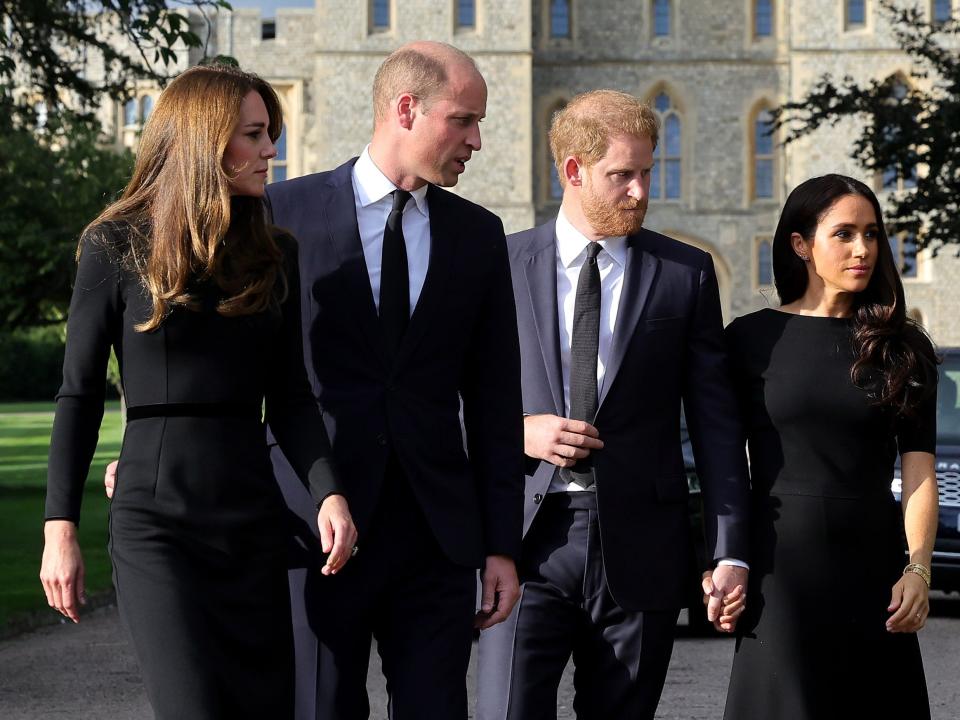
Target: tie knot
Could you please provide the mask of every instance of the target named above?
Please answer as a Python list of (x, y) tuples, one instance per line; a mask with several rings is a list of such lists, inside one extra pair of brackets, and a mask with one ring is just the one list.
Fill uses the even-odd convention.
[(587, 257), (588, 260), (596, 260), (597, 257), (602, 248), (599, 243), (595, 241), (591, 241), (588, 245), (586, 249)]
[(397, 189), (392, 192), (393, 198), (392, 212), (402, 212), (411, 197), (411, 193), (401, 189)]

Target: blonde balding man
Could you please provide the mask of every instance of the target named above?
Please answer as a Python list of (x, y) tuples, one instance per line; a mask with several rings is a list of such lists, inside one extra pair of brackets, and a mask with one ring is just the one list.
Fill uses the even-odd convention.
[[(324, 720), (353, 720), (369, 717), (366, 681), (371, 635), (376, 639), (389, 692), (391, 720), (459, 720), (467, 717), (466, 673), (474, 624), (487, 628), (507, 617), (519, 593), (514, 559), (519, 553), (522, 513), (522, 435), (516, 319), (502, 224), (495, 215), (441, 188), (454, 185), (481, 143), (479, 124), (486, 111), (487, 86), (471, 58), (447, 44), (419, 42), (402, 47), (385, 60), (374, 80), (375, 134), (360, 156), (332, 171), (269, 186), (273, 220), (299, 239), (305, 355), (359, 535), (355, 558), (335, 577), (312, 573), (307, 583), (307, 607), (317, 639), (316, 718)], [(276, 471), (292, 504), (304, 518), (316, 512), (277, 452)], [(475, 568), (482, 568), (483, 599), (476, 615)], [(311, 676), (299, 684), (312, 694)], [(461, 431), (461, 403), (466, 445)]]

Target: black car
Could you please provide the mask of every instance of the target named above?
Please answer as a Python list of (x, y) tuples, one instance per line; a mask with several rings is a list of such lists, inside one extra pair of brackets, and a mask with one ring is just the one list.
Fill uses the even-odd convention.
[[(939, 377), (937, 407), (937, 428), (936, 469), (939, 494), (939, 525), (933, 553), (932, 587), (944, 591), (960, 591), (960, 402), (957, 397), (960, 386), (960, 348), (941, 349), (944, 361), (939, 367)], [(900, 469), (898, 464), (891, 488), (896, 498), (900, 500), (901, 482)]]

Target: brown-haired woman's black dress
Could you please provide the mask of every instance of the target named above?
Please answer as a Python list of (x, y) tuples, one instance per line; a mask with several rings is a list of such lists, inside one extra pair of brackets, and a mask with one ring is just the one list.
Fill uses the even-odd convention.
[(750, 579), (746, 610), (737, 627), (737, 643), (724, 718), (728, 720), (848, 720), (855, 718), (929, 718), (929, 705), (917, 634), (891, 634), (885, 629), (891, 592), (905, 565), (901, 510), (890, 491), (896, 453), (935, 451), (935, 397), (923, 405), (913, 419), (897, 418), (892, 411), (873, 405), (866, 392), (852, 385), (852, 320), (798, 315), (767, 309), (736, 319), (727, 329), (728, 347), (748, 437), (752, 492)]
[(63, 385), (59, 391), (50, 451), (46, 517), (79, 520), (82, 490), (96, 444), (103, 411), (106, 368), (111, 345), (119, 358), (128, 416), (110, 513), (110, 548), (119, 608), (129, 629), (150, 700), (159, 719), (292, 718), (293, 652), (286, 564), (287, 510), (272, 473), (261, 408), (280, 446), (318, 500), (337, 488), (329, 461), (329, 443), (303, 367), (296, 244), (280, 236), (288, 293), (269, 310), (231, 318), (215, 312), (221, 292), (209, 283), (197, 285), (198, 307), (176, 307), (155, 332), (137, 332), (133, 326), (149, 318), (151, 302), (138, 277), (120, 261), (129, 241), (125, 230), (113, 227), (91, 234), (83, 244), (69, 315)]

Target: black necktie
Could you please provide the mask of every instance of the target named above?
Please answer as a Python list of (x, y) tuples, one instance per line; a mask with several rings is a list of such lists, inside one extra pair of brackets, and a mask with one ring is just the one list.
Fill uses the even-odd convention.
[[(602, 247), (596, 242), (590, 242), (586, 250), (586, 258), (580, 272), (575, 299), (572, 328), (570, 363), (570, 418), (593, 422), (597, 410), (598, 400), (597, 378), (601, 293), (601, 283), (597, 257)], [(565, 479), (587, 489), (595, 483), (591, 454), (564, 472)]]
[(409, 192), (399, 189), (392, 192), (393, 204), (384, 229), (381, 264), (379, 315), (383, 336), (387, 350), (392, 355), (396, 354), (409, 321), (409, 283), (407, 257), (402, 225), (403, 210), (411, 196)]

